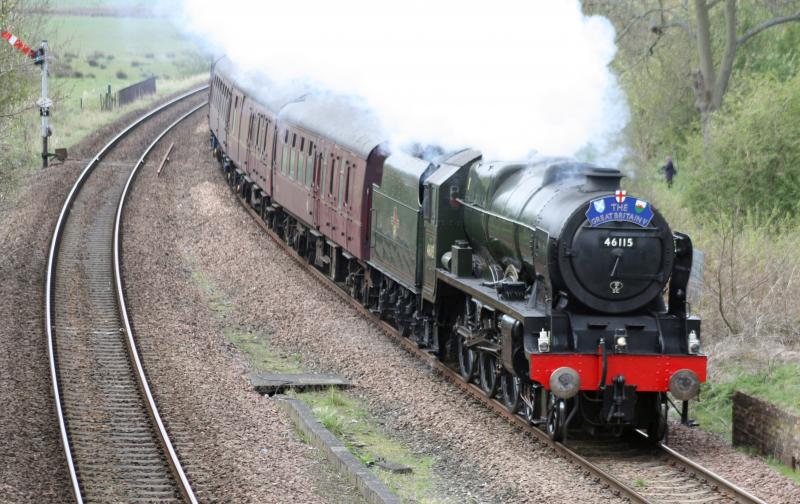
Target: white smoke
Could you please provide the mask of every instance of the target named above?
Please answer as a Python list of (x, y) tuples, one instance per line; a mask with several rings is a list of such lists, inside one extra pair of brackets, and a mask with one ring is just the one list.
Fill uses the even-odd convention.
[(296, 1), (182, 0), (179, 24), (213, 52), (226, 54), (237, 66), (248, 73), (257, 72), (278, 83), (306, 85), (363, 100), (377, 113), (395, 143), (437, 144), (447, 148), (474, 147), (493, 157), (524, 158), (533, 150), (543, 154), (569, 155), (587, 149), (596, 157), (627, 121), (627, 104), (608, 66), (616, 51), (613, 28), (607, 18), (583, 16), (578, 0), (405, 0), (401, 1), (317, 0)]

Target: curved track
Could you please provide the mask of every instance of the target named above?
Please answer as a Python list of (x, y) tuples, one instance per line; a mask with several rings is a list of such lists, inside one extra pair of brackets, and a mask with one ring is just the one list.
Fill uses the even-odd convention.
[(45, 285), (45, 321), (55, 406), (75, 502), (197, 502), (156, 408), (138, 355), (125, 306), (119, 261), (120, 226), (125, 196), (139, 167), (158, 140), (181, 121), (204, 105), (198, 105), (170, 125), (145, 150), (138, 162), (110, 161), (122, 144), (137, 145), (130, 134), (149, 121), (165, 121), (163, 113), (204, 91), (205, 86), (169, 101), (139, 118), (112, 139), (88, 164), (69, 193), (57, 221), (50, 248)]
[(572, 443), (568, 446), (551, 440), (545, 432), (531, 425), (521, 416), (510, 413), (500, 401), (488, 397), (474, 384), (464, 382), (458, 371), (451, 368), (400, 334), (397, 329), (371, 312), (348, 294), (343, 288), (331, 281), (329, 277), (310, 264), (268, 227), (259, 214), (237, 195), (236, 199), (266, 233), (305, 270), (314, 276), (404, 348), (429, 365), (432, 369), (526, 433), (533, 436), (588, 472), (617, 494), (635, 503), (650, 504), (679, 504), (720, 503), (765, 504), (765, 502), (662, 444), (655, 448), (643, 448), (634, 440), (609, 439)]

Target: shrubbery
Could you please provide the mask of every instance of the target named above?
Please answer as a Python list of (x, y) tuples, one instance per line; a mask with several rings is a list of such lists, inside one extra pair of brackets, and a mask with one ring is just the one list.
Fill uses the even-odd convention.
[(707, 127), (706, 138), (699, 134), (690, 140), (687, 150), (688, 159), (683, 172), (688, 178), (684, 195), (685, 203), (696, 212), (701, 213), (738, 210), (766, 217), (776, 215), (797, 216), (800, 209), (800, 128), (797, 121), (800, 116), (800, 74), (785, 82), (764, 78), (747, 87), (750, 92), (730, 97), (724, 112), (712, 117)]

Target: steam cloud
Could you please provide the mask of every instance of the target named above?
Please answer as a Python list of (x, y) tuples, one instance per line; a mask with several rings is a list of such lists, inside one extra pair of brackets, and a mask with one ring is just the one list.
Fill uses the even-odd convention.
[(449, 149), (472, 145), (491, 157), (524, 158), (533, 150), (543, 154), (571, 155), (591, 144), (593, 152), (608, 152), (608, 141), (627, 121), (627, 104), (608, 65), (615, 54), (614, 29), (605, 17), (584, 17), (578, 0), (439, 0), (369, 1), (347, 0), (267, 1), (227, 0), (181, 0), (180, 25), (214, 53), (225, 53), (245, 74), (261, 74), (282, 85), (305, 85), (362, 100), (375, 111), (396, 144), (414, 142), (437, 144)]

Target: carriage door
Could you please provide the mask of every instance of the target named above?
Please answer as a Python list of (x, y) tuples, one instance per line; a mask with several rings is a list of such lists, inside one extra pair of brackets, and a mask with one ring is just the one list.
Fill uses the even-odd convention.
[(247, 154), (247, 169), (250, 176), (257, 185), (263, 189), (267, 188), (267, 172), (263, 158), (264, 145), (265, 141), (266, 118), (256, 110), (252, 110), (248, 131)]
[(271, 194), (271, 142), (272, 134), (270, 128), (270, 122), (267, 116), (263, 114), (259, 114), (259, 124), (257, 145), (258, 143), (257, 154), (258, 169), (261, 176), (261, 183), (259, 184), (267, 194)]
[(244, 170), (260, 187), (262, 182), (258, 173), (258, 168), (255, 142), (257, 130), (257, 116), (253, 110), (252, 105), (248, 104), (246, 108), (247, 113), (243, 127), (243, 132), (242, 136), (246, 139), (243, 148)]
[(312, 224), (319, 230), (321, 223), (322, 200), (323, 195), (322, 188), (323, 172), (324, 147), (322, 143), (318, 143), (314, 146), (313, 155), (313, 169), (312, 194), (314, 203)]
[(229, 154), (237, 165), (242, 167), (245, 160), (243, 156), (244, 152), (242, 133), (242, 126), (244, 122), (242, 119), (244, 107), (244, 96), (238, 90), (234, 90), (231, 106), (229, 130)]

